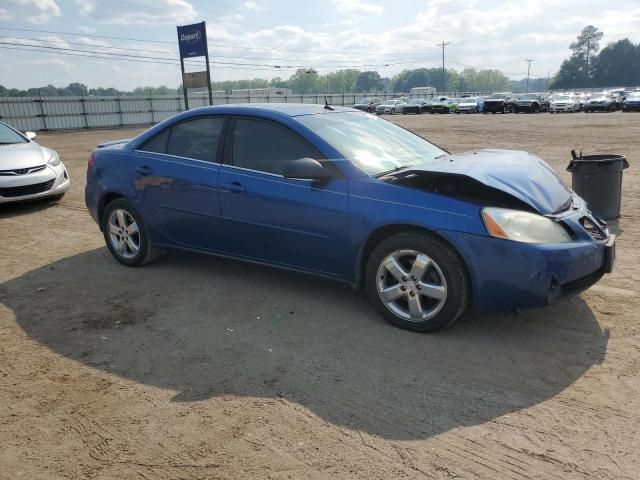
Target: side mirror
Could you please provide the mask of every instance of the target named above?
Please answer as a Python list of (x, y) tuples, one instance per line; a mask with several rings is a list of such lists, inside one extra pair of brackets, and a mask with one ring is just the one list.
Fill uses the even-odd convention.
[(289, 163), (285, 168), (282, 175), (286, 178), (298, 179), (315, 180), (315, 181), (328, 179), (332, 177), (330, 170), (323, 167), (321, 163), (316, 160), (309, 158), (300, 158), (302, 159), (295, 160)]
[(25, 135), (29, 140), (33, 140), (36, 136), (36, 133), (32, 131), (27, 131), (26, 130)]

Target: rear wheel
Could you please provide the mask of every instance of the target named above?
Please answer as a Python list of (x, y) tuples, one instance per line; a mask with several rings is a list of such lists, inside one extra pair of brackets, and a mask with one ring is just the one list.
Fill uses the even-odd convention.
[(157, 255), (151, 244), (147, 228), (142, 218), (132, 205), (125, 198), (118, 198), (107, 205), (102, 216), (101, 223), (103, 233), (107, 247), (116, 260), (126, 266), (137, 267), (153, 261)]
[(365, 285), (369, 298), (387, 320), (396, 326), (404, 329), (421, 332), (435, 331), (455, 321), (462, 313), (468, 304), (470, 291), (465, 267), (457, 253), (442, 241), (429, 235), (415, 232), (407, 232), (395, 235), (384, 240), (375, 248), (369, 257), (365, 271)]

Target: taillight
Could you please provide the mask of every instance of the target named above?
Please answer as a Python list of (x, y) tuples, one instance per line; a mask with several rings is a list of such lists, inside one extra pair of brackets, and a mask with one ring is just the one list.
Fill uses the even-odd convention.
[(88, 169), (92, 169), (94, 165), (94, 154), (95, 153), (91, 152), (88, 158), (87, 170)]

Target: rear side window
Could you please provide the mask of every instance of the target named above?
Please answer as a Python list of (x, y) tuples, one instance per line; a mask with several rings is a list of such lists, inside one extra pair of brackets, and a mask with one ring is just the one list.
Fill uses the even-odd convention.
[(169, 136), (170, 130), (171, 129), (167, 129), (162, 132), (156, 135), (146, 142), (139, 150), (150, 152), (157, 153), (166, 153), (167, 144)]
[(149, 152), (167, 154), (199, 160), (217, 162), (217, 152), (224, 125), (225, 119), (220, 117), (204, 117), (183, 122), (156, 135), (147, 141), (139, 150)]
[(271, 122), (247, 119), (237, 119), (233, 135), (233, 165), (257, 171), (282, 175), (286, 165), (294, 160), (307, 157), (317, 159), (321, 158), (319, 152), (288, 128)]
[(216, 156), (224, 125), (224, 118), (210, 118), (200, 118), (183, 122), (173, 127), (168, 143), (167, 154), (212, 162), (216, 162)]

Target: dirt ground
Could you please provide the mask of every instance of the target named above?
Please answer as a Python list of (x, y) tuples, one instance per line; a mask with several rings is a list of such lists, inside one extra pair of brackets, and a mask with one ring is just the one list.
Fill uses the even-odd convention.
[(83, 207), (86, 156), (96, 143), (136, 135), (136, 129), (38, 135), (41, 144), (57, 149), (70, 170), (74, 187), (60, 203), (41, 202), (0, 208), (0, 479), (335, 479), (463, 478), (468, 479), (638, 479), (640, 474), (640, 258), (638, 246), (640, 239), (640, 115), (618, 114), (395, 116), (393, 120), (454, 152), (483, 147), (526, 149), (544, 158), (568, 181), (567, 165), (570, 149), (627, 154), (632, 166), (625, 173), (622, 218), (613, 227), (619, 235), (616, 270), (578, 298), (541, 310), (495, 314), (468, 313), (458, 325), (434, 336), (399, 331), (384, 322), (357, 292), (336, 283), (282, 271), (204, 256), (173, 254), (143, 269), (124, 269), (109, 256), (98, 229)]

